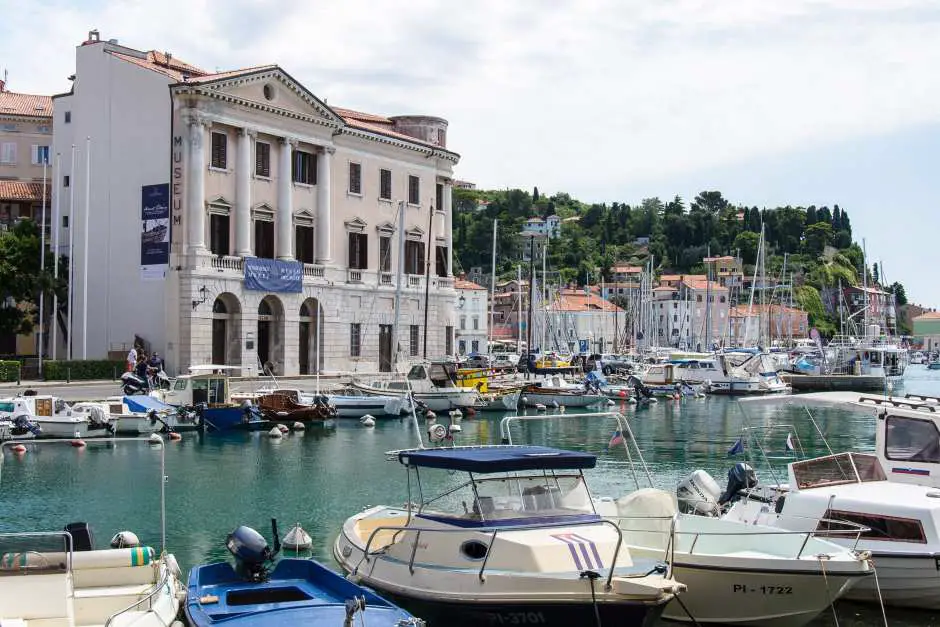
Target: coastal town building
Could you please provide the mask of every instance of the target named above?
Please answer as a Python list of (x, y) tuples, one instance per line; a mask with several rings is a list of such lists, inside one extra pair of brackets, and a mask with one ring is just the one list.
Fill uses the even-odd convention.
[(537, 217), (530, 218), (523, 224), (523, 236), (532, 236), (554, 238), (560, 236), (560, 230), (561, 220), (559, 216), (553, 214), (544, 219)]
[[(46, 225), (46, 236), (52, 231), (52, 221), (49, 182), (52, 176), (52, 162), (49, 157), (52, 139), (53, 106), (50, 96), (17, 93), (8, 90), (4, 81), (0, 79), (0, 231), (9, 230), (21, 219), (31, 219), (39, 226)], [(28, 335), (0, 334), (0, 355), (37, 355), (38, 349), (38, 330)], [(13, 303), (0, 303), (0, 306), (26, 306)]]
[[(452, 274), (451, 214), (453, 169), (460, 157), (447, 147), (447, 120), (423, 115), (389, 117), (334, 107), (278, 66), (267, 65), (225, 72), (207, 72), (166, 52), (138, 50), (105, 40), (94, 30), (77, 49), (73, 88), (54, 98), (55, 122), (54, 153), (62, 158), (52, 191), (74, 233), (77, 282), (71, 341), (74, 356), (96, 358), (123, 351), (136, 336), (164, 355), (169, 370), (179, 372), (194, 364), (215, 363), (234, 367), (237, 374), (255, 374), (262, 364), (279, 375), (321, 371), (389, 371), (414, 356), (409, 342), (414, 326), (422, 338), (428, 307), (428, 356), (454, 354), (455, 296)], [(396, 328), (396, 288), (401, 288)]]
[(616, 305), (601, 297), (598, 290), (593, 289), (561, 288), (551, 303), (547, 315), (547, 335), (544, 350), (556, 350), (586, 353), (603, 353), (624, 348), (619, 336), (626, 322), (625, 311)]
[(760, 305), (756, 304), (752, 306), (742, 305), (732, 308), (730, 313), (731, 325), (730, 341), (732, 346), (754, 346), (762, 342), (785, 344), (791, 340), (809, 337), (808, 313), (802, 310), (785, 305), (773, 304)]
[(862, 331), (863, 325), (878, 326), (878, 330), (874, 335), (889, 333), (896, 334), (896, 316), (894, 298), (893, 294), (877, 287), (850, 286), (843, 289), (844, 317), (853, 321), (860, 334), (871, 334), (868, 330)]
[(744, 277), (742, 259), (732, 256), (720, 256), (718, 257), (705, 257), (703, 261), (709, 271), (709, 275), (722, 286), (731, 289), (739, 289), (743, 287)]
[(936, 351), (940, 350), (940, 312), (934, 311), (929, 311), (913, 318), (913, 336), (921, 340), (923, 348), (929, 351)]
[(713, 281), (708, 281), (701, 275), (668, 276), (669, 285), (661, 285), (653, 289), (652, 335), (654, 344), (694, 350), (708, 350), (713, 346), (727, 344), (730, 333), (728, 289)]
[(475, 283), (458, 277), (455, 282), (456, 299), (455, 303), (457, 320), (456, 335), (457, 355), (467, 355), (473, 353), (485, 353), (489, 352), (488, 341), (488, 296), (486, 288)]

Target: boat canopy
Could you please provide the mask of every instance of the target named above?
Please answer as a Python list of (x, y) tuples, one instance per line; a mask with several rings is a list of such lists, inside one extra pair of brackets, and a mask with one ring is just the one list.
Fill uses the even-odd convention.
[(152, 410), (159, 412), (173, 412), (176, 408), (165, 403), (156, 398), (145, 395), (136, 395), (134, 396), (124, 396), (123, 401), (131, 412), (138, 413), (147, 413)]
[(477, 473), (491, 473), (536, 470), (560, 470), (593, 468), (596, 464), (596, 456), (588, 453), (570, 451), (540, 446), (490, 446), (488, 447), (463, 447), (401, 451), (398, 455), (400, 463), (409, 467), (425, 467)]

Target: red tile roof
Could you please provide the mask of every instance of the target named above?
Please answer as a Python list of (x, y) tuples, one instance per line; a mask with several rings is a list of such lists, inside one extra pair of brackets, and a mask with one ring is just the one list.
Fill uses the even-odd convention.
[(551, 308), (554, 311), (567, 311), (571, 312), (588, 311), (623, 312), (621, 308), (593, 293), (587, 295), (581, 290), (577, 290), (561, 289)]
[(940, 312), (933, 311), (935, 312), (926, 312), (913, 318), (913, 320), (936, 320), (940, 319)]
[(694, 278), (689, 278), (688, 276), (683, 279), (683, 283), (689, 288), (695, 290), (707, 290), (721, 292), (728, 292), (727, 288), (713, 281), (708, 281), (703, 278), (702, 279)]
[(455, 278), (455, 289), (472, 290), (481, 290), (485, 291), (487, 289), (471, 281), (459, 278)]
[(196, 84), (232, 78), (252, 73), (277, 69), (277, 65), (270, 64), (266, 65), (256, 66), (245, 68), (191, 77), (184, 82)]
[(0, 181), (0, 200), (11, 201), (33, 201), (40, 202), (43, 197), (43, 183), (12, 181)]
[(625, 265), (627, 266), (615, 266), (610, 270), (615, 273), (632, 274), (640, 274), (644, 270), (640, 267), (634, 266)]
[(374, 114), (366, 113), (338, 107), (332, 107), (333, 111), (344, 118), (357, 120), (369, 123), (387, 124), (392, 125), (393, 121), (386, 117)]
[(0, 91), (0, 116), (16, 116), (43, 117), (51, 120), (53, 109), (51, 96), (24, 94), (5, 91)]
[(682, 275), (663, 275), (660, 277), (660, 281), (679, 281), (682, 279)]

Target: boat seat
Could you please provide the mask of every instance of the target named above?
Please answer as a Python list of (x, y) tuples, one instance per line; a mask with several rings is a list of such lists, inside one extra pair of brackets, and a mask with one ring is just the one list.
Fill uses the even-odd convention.
[(665, 549), (670, 540), (670, 531), (672, 527), (672, 519), (677, 513), (677, 504), (675, 495), (667, 491), (651, 488), (645, 488), (630, 493), (616, 500), (618, 523), (622, 531), (625, 542), (629, 545), (661, 549)]
[[(398, 516), (394, 517), (377, 517), (361, 519), (355, 525), (355, 530), (364, 544), (368, 542), (371, 535), (377, 528), (386, 526), (393, 527), (403, 527), (408, 520), (408, 516)], [(404, 534), (398, 533), (398, 529), (383, 529), (376, 533), (369, 548), (370, 552), (382, 549), (401, 539)]]
[(135, 547), (131, 548), (98, 550), (88, 552), (74, 553), (72, 566), (75, 589), (97, 588), (151, 583), (155, 582), (155, 551), (150, 547)]
[(71, 578), (68, 572), (46, 573), (24, 575), (21, 573), (0, 577), (0, 617), (10, 617), (0, 619), (0, 624), (6, 625), (8, 620), (12, 625), (17, 621), (23, 621), (30, 627), (40, 625), (47, 627), (70, 626), (73, 607), (71, 592)]
[(104, 624), (111, 615), (124, 609), (143, 598), (153, 590), (154, 582), (149, 583), (118, 586), (111, 586), (81, 589), (74, 592), (74, 610), (77, 624)]

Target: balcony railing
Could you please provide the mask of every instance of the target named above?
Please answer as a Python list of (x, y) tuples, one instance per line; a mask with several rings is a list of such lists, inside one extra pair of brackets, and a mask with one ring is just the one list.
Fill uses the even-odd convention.
[(228, 270), (232, 270), (240, 272), (243, 270), (244, 262), (244, 258), (235, 256), (212, 256), (210, 266), (220, 271)]
[(352, 283), (362, 283), (362, 270), (356, 269), (348, 269), (347, 282)]
[(394, 285), (394, 281), (393, 276), (391, 272), (379, 272), (379, 281), (380, 285), (387, 286)]
[(437, 286), (440, 288), (454, 288), (454, 282), (453, 278), (447, 277), (442, 277), (438, 276), (437, 279)]
[(304, 277), (319, 278), (324, 278), (325, 270), (323, 266), (313, 264), (303, 263), (303, 273)]
[(421, 281), (422, 277), (419, 275), (413, 275), (409, 274), (407, 277), (407, 287), (421, 287)]

